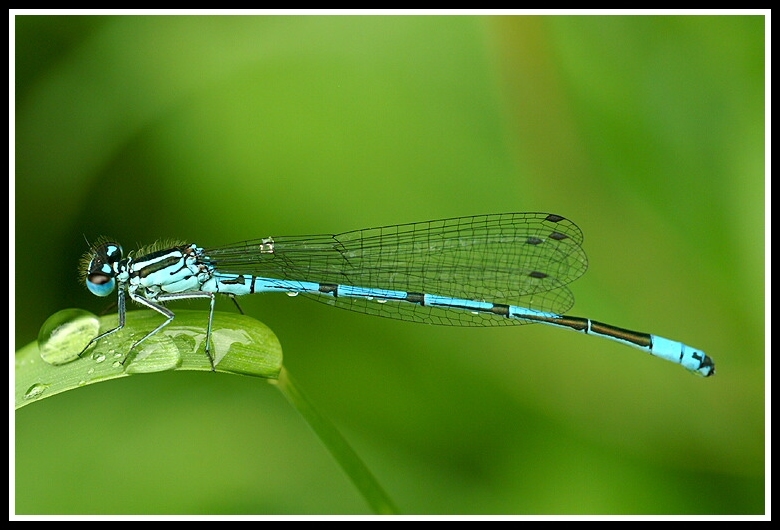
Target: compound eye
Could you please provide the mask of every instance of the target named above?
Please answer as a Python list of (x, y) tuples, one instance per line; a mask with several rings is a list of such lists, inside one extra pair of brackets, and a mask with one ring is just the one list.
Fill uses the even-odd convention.
[(97, 296), (103, 297), (107, 296), (113, 292), (116, 285), (116, 281), (114, 277), (103, 273), (90, 273), (86, 279), (86, 285), (90, 292)]
[(112, 242), (107, 242), (100, 245), (95, 252), (95, 256), (92, 262), (109, 263), (116, 263), (122, 259), (123, 252), (122, 248), (119, 244)]

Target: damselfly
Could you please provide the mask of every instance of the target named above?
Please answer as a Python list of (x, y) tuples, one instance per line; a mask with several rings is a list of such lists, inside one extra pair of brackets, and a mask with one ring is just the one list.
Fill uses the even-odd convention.
[(125, 327), (126, 297), (161, 314), (166, 320), (132, 345), (130, 351), (168, 325), (176, 315), (163, 304), (175, 300), (201, 298), (210, 300), (205, 350), (214, 368), (210, 342), (216, 294), (234, 296), (267, 292), (299, 294), (336, 307), (400, 320), (454, 326), (484, 326), (542, 323), (614, 340), (676, 363), (704, 377), (715, 374), (714, 362), (700, 350), (656, 335), (628, 330), (584, 318), (565, 315), (575, 301), (567, 285), (581, 276), (587, 268), (582, 232), (573, 222), (561, 216), (547, 213), (509, 213), (463, 217), (380, 227), (335, 234), (291, 237), (267, 237), (209, 249), (190, 243), (158, 244), (124, 256), (120, 244), (104, 238), (97, 241), (82, 259), (81, 271), (88, 289), (97, 296), (107, 296), (117, 289), (119, 325), (94, 338), (84, 351), (93, 344)]

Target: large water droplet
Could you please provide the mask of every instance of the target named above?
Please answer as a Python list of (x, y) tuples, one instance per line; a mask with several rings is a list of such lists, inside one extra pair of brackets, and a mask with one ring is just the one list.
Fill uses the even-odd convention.
[(130, 374), (137, 373), (151, 373), (174, 369), (181, 366), (182, 360), (181, 353), (171, 337), (163, 334), (158, 334), (139, 345), (119, 364), (125, 365), (125, 372)]
[(294, 291), (290, 291), (292, 292), (287, 292), (286, 294), (291, 297), (295, 297), (299, 295), (301, 293)]
[(98, 335), (100, 326), (99, 318), (86, 311), (79, 309), (66, 309), (56, 313), (46, 320), (39, 331), (38, 342), (41, 358), (48, 363), (54, 365), (62, 365), (78, 359), (79, 355), (92, 339)]

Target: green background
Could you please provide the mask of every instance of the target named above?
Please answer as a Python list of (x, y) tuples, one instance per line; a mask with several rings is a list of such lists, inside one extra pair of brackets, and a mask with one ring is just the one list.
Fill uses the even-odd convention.
[[(471, 17), (25, 16), (16, 18), (15, 335), (17, 348), (33, 340), (46, 317), (67, 306), (103, 311), (110, 301), (93, 298), (77, 281), (77, 260), (96, 236), (111, 235), (129, 249), (162, 238), (178, 238), (209, 246), (271, 235), (337, 232), (365, 227), (491, 212), (550, 211), (571, 218), (584, 230), (591, 271), (571, 287), (579, 299), (572, 314), (677, 339), (704, 349), (717, 363), (718, 375), (706, 380), (625, 346), (545, 326), (469, 329), (428, 326), (369, 317), (286, 296), (244, 297), (242, 308), (274, 329), (285, 350), (285, 365), (322, 413), (336, 424), (403, 512), (421, 514), (762, 514), (765, 510), (764, 229), (764, 17)], [(16, 509), (19, 514), (112, 513), (363, 514), (370, 509), (295, 410), (263, 380), (219, 374), (167, 372), (93, 385), (30, 405), (16, 413)]]

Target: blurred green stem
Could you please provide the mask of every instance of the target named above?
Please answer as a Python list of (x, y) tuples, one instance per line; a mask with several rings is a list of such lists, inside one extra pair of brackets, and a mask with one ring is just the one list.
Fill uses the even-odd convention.
[(275, 383), (287, 400), (297, 409), (350, 478), (376, 513), (381, 514), (394, 514), (399, 513), (396, 507), (370, 471), (334, 426), (313, 407), (310, 401), (293, 382), (288, 371), (283, 366)]

